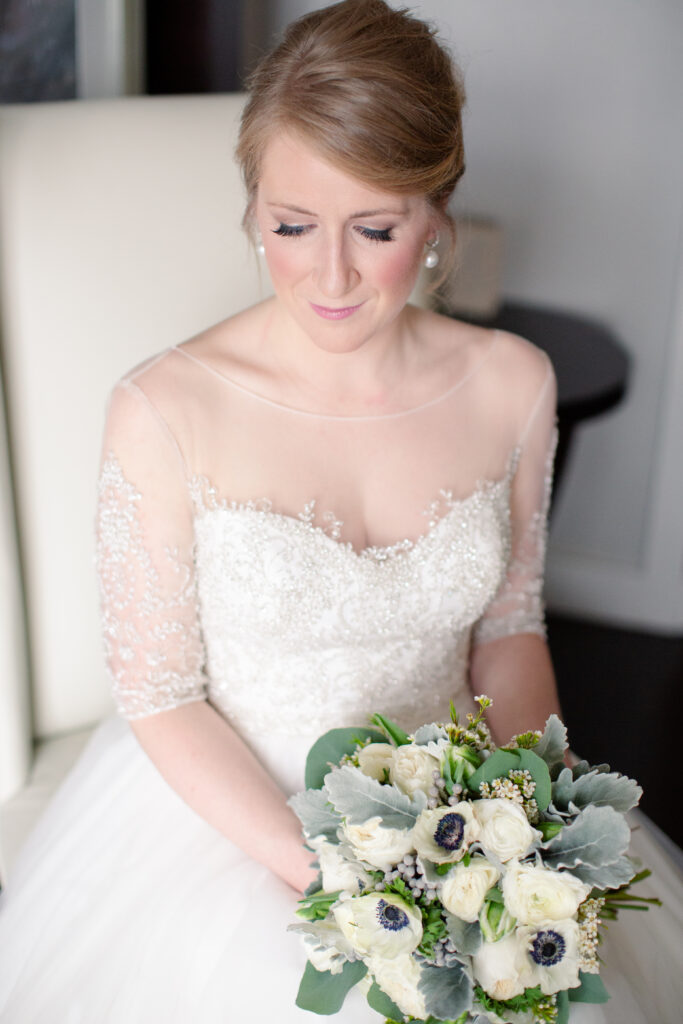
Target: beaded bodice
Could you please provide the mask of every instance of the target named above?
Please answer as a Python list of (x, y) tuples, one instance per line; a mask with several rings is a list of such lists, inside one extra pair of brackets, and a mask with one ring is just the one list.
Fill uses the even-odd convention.
[[(390, 544), (371, 544), (357, 549), (345, 536), (345, 523), (331, 512), (319, 515), (315, 500), (304, 502), (298, 514), (283, 510), (271, 499), (232, 499), (205, 473), (188, 471), (192, 444), (168, 429), (168, 417), (130, 377), (116, 387), (110, 407), (99, 488), (98, 561), (107, 660), (119, 709), (131, 719), (206, 697), (242, 734), (315, 734), (336, 726), (362, 723), (372, 710), (383, 710), (408, 727), (446, 716), (451, 698), (465, 711), (472, 706), (466, 681), (472, 645), (521, 631), (542, 632), (541, 579), (550, 466), (555, 436), (553, 414), (535, 474), (536, 496), (521, 527), (515, 516), (523, 505), (516, 494), (526, 447), (512, 444), (497, 475), (476, 479), (464, 495), (447, 489), (425, 505), (421, 529)], [(121, 424), (137, 441), (132, 447), (120, 442)]]

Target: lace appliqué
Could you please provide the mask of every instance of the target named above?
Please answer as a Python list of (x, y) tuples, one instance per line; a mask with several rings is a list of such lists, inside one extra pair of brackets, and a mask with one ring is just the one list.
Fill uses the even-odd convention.
[(473, 632), (473, 643), (480, 644), (521, 633), (533, 633), (546, 639), (545, 608), (543, 596), (544, 569), (548, 538), (548, 517), (552, 489), (554, 458), (559, 435), (555, 425), (550, 441), (546, 457), (542, 488), (542, 500), (539, 509), (531, 515), (521, 538), (517, 541), (504, 578), (497, 594)]
[(105, 655), (117, 709), (125, 718), (134, 719), (204, 698), (203, 649), (197, 614), (193, 566), (180, 558), (177, 548), (165, 547), (159, 551), (158, 564), (154, 560), (141, 523), (140, 506), (142, 496), (126, 478), (116, 457), (110, 454), (103, 463), (98, 485), (97, 540), (96, 556), (100, 593)]

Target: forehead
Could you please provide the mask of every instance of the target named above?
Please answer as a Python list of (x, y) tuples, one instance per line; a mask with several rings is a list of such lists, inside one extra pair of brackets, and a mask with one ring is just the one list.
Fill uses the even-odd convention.
[(359, 212), (375, 210), (403, 212), (426, 208), (427, 203), (424, 197), (400, 195), (376, 189), (332, 164), (311, 145), (304, 140), (290, 133), (278, 132), (266, 143), (262, 156), (258, 189), (258, 199), (268, 204), (281, 204), (320, 213), (326, 206), (332, 205), (337, 209), (347, 206)]

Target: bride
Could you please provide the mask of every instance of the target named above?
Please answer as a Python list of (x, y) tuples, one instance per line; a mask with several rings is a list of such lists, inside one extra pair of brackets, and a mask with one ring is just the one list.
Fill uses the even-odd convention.
[[(406, 728), (447, 716), (450, 698), (464, 714), (481, 691), (495, 700), (490, 723), (501, 741), (559, 711), (540, 598), (555, 421), (555, 380), (547, 356), (521, 338), (465, 325), (406, 304), (423, 261), (434, 270), (438, 237), (448, 254), (455, 240), (446, 205), (464, 168), (460, 113), (465, 95), (446, 54), (423, 23), (376, 0), (349, 0), (300, 19), (254, 74), (237, 149), (248, 193), (245, 225), (268, 263), (276, 296), (135, 367), (113, 388), (108, 409), (99, 486), (98, 560), (106, 654), (120, 717), (104, 723), (27, 844), (0, 910), (0, 1021), (6, 1024), (140, 1024), (313, 1019), (294, 1005), (305, 954), (287, 930), (299, 894), (315, 876), (286, 796), (303, 787), (303, 762), (309, 745), (327, 728), (363, 723), (374, 709), (387, 712)], [(364, 1000), (353, 991), (338, 1018), (343, 1024), (378, 1022)], [(571, 1020), (603, 1021), (601, 1008), (577, 1009)]]

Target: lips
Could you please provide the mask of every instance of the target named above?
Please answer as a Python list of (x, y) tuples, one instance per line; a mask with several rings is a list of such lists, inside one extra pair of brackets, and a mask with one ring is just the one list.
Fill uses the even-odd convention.
[(359, 309), (362, 303), (356, 305), (337, 308), (320, 306), (310, 301), (310, 306), (316, 314), (325, 319), (332, 320), (339, 320), (344, 319), (352, 315)]

